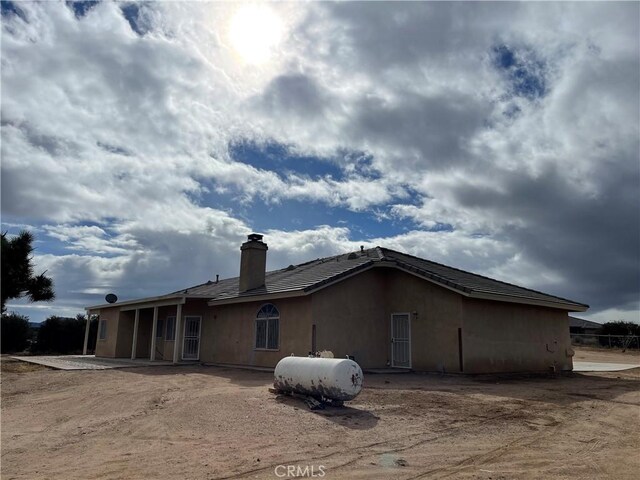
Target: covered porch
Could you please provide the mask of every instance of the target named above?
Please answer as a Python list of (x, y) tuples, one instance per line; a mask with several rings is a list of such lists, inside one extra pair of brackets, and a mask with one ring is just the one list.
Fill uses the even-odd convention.
[[(87, 309), (87, 320), (84, 343), (83, 354), (86, 355), (89, 335), (89, 319), (93, 315), (99, 315), (99, 320), (96, 345), (96, 356), (101, 357), (140, 359), (147, 359), (151, 362), (158, 361), (177, 363), (184, 361), (199, 361), (202, 315), (185, 314), (184, 308), (187, 301), (186, 296), (160, 299), (145, 299), (141, 301), (103, 305)], [(194, 302), (190, 302), (192, 311)]]

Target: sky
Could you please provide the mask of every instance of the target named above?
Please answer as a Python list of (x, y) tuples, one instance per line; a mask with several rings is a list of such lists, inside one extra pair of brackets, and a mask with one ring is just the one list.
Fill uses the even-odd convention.
[(577, 316), (597, 321), (640, 320), (640, 4), (636, 2), (537, 3), (475, 2), (350, 3), (108, 2), (2, 2), (1, 67), (1, 230), (12, 236), (24, 228), (35, 233), (34, 265), (53, 279), (57, 298), (52, 304), (11, 300), (7, 308), (39, 322), (50, 315), (74, 316), (113, 292), (122, 300), (163, 294), (213, 279), (238, 276), (241, 244), (249, 233), (260, 232), (269, 245), (267, 269), (378, 245), (591, 305), (589, 312)]

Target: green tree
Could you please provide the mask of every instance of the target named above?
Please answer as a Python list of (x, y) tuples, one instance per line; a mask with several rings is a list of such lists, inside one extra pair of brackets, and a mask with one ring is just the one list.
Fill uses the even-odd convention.
[(608, 323), (603, 324), (601, 334), (606, 335), (640, 335), (640, 325), (632, 322), (618, 321), (606, 322)]
[[(84, 314), (78, 314), (75, 318), (52, 316), (46, 319), (40, 326), (38, 333), (38, 338), (34, 350), (38, 352), (47, 353), (70, 354), (81, 353), (83, 348), (85, 334), (86, 318)], [(90, 324), (90, 333), (88, 345), (88, 351), (95, 350), (95, 339), (97, 332), (98, 323), (97, 319), (92, 318)]]
[(7, 300), (27, 296), (31, 302), (54, 300), (55, 296), (51, 278), (45, 276), (46, 271), (39, 275), (35, 275), (32, 261), (33, 243), (34, 237), (29, 231), (22, 231), (16, 236), (9, 239), (6, 232), (1, 235), (1, 311), (5, 312)]
[(17, 352), (21, 352), (25, 350), (28, 345), (28, 340), (31, 335), (31, 331), (29, 325), (28, 318), (14, 313), (9, 314), (2, 314), (1, 321), (1, 353)]
[(625, 342), (624, 336), (636, 336), (640, 335), (640, 325), (632, 322), (626, 322), (621, 320), (619, 321), (614, 321), (603, 324), (600, 333), (599, 341), (601, 346), (622, 347), (628, 346)]

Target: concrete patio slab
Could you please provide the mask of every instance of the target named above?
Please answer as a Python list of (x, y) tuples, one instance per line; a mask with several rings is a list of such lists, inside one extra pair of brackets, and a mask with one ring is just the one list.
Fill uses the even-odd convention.
[(38, 364), (57, 369), (66, 370), (96, 370), (150, 366), (166, 366), (175, 365), (169, 361), (156, 360), (152, 362), (147, 359), (138, 359), (132, 360), (128, 359), (108, 358), (97, 358), (93, 355), (65, 355), (61, 356), (13, 356), (10, 358), (26, 362)]
[(604, 372), (619, 371), (631, 369), (636, 368), (640, 368), (640, 364), (607, 363), (601, 362), (589, 362), (573, 361), (573, 372)]

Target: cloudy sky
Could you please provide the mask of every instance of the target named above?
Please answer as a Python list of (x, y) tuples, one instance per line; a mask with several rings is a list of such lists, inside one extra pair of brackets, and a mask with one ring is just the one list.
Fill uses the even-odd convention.
[(586, 318), (639, 320), (640, 304), (640, 133), (640, 3), (304, 3), (105, 2), (2, 2), (1, 82), (2, 230), (14, 234), (25, 228), (35, 232), (37, 269), (53, 277), (58, 300), (50, 305), (11, 301), (8, 307), (38, 321), (51, 314), (74, 315), (113, 292), (123, 299), (162, 294), (216, 277), (238, 276), (240, 245), (249, 232), (263, 233), (269, 246), (269, 269), (368, 246), (384, 246), (592, 305)]

